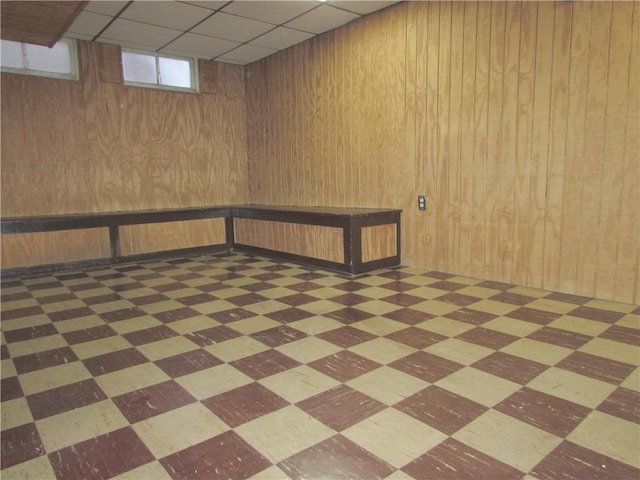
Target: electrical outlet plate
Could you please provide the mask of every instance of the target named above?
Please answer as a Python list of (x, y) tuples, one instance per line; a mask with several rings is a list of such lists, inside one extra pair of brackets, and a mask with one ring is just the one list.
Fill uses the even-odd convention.
[(422, 211), (426, 210), (426, 196), (424, 195), (419, 195), (418, 198), (418, 209)]

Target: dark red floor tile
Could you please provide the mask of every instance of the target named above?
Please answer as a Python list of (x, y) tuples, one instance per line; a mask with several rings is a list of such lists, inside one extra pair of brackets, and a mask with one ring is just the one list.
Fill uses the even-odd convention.
[(354, 323), (373, 317), (374, 315), (364, 311), (358, 309), (353, 307), (347, 307), (328, 313), (324, 314), (324, 316), (337, 320), (343, 324), (348, 325)]
[(179, 282), (173, 282), (169, 283), (158, 285), (151, 287), (158, 292), (162, 293), (174, 291), (189, 288), (186, 284)]
[(389, 366), (408, 374), (429, 382), (435, 382), (455, 372), (465, 366), (441, 357), (423, 351), (419, 351), (388, 364)]
[(547, 365), (520, 357), (501, 352), (495, 352), (472, 364), (473, 367), (486, 372), (506, 379), (524, 385), (528, 383), (543, 372), (549, 368)]
[(345, 385), (339, 385), (333, 388), (299, 402), (296, 405), (307, 413), (326, 425), (337, 431), (341, 431), (385, 409), (386, 405), (368, 396)]
[(319, 359), (308, 364), (308, 365), (321, 372), (341, 382), (346, 382), (373, 370), (380, 367), (380, 364), (352, 352), (348, 351), (341, 351), (329, 356)]
[(202, 291), (202, 292), (209, 293), (219, 290), (225, 289), (229, 286), (223, 282), (217, 281), (216, 281), (208, 283), (199, 285), (194, 287), (195, 288)]
[(113, 311), (100, 314), (99, 315), (102, 319), (109, 323), (127, 320), (147, 315), (145, 312), (137, 307), (132, 308), (125, 308)]
[(591, 340), (594, 337), (578, 333), (555, 328), (551, 327), (545, 326), (527, 336), (527, 338), (571, 349), (576, 349), (580, 347)]
[(179, 302), (187, 306), (192, 306), (215, 301), (217, 298), (211, 294), (202, 292), (202, 293), (176, 299)]
[(127, 427), (84, 441), (49, 454), (49, 458), (58, 480), (75, 480), (79, 479), (94, 480), (109, 478), (132, 470), (154, 460), (153, 456), (131, 427)]
[(502, 348), (519, 339), (519, 337), (481, 327), (477, 327), (467, 331), (457, 336), (456, 338), (497, 350), (498, 349)]
[(27, 396), (27, 401), (34, 419), (37, 420), (95, 403), (106, 399), (107, 397), (93, 378), (79, 382), (66, 385)]
[(190, 318), (201, 315), (201, 313), (191, 308), (187, 307), (183, 307), (175, 309), (156, 313), (151, 315), (163, 323), (169, 323)]
[(511, 292), (506, 291), (502, 291), (501, 293), (495, 295), (488, 298), (488, 299), (493, 301), (515, 305), (523, 306), (537, 299), (536, 298)]
[(18, 374), (22, 374), (42, 369), (43, 369), (68, 363), (79, 360), (71, 348), (67, 347), (60, 348), (13, 358), (14, 365)]
[(452, 438), (448, 438), (426, 453), (403, 467), (402, 471), (416, 479), (432, 478), (442, 480), (519, 480), (525, 474), (514, 468), (468, 446)]
[(173, 278), (177, 281), (178, 281), (182, 282), (199, 278), (203, 278), (203, 275), (199, 274), (195, 272), (188, 272), (190, 273), (186, 273), (178, 275), (173, 276)]
[(169, 297), (166, 296), (159, 293), (147, 295), (128, 299), (134, 305), (138, 306), (149, 305), (147, 304), (157, 303), (169, 300)]
[(130, 423), (132, 424), (169, 411), (194, 402), (197, 400), (174, 381), (170, 380), (165, 382), (147, 387), (120, 395), (112, 399)]
[(345, 281), (345, 282), (332, 285), (332, 288), (348, 292), (355, 292), (362, 289), (369, 288), (369, 285), (360, 282), (354, 281)]
[(5, 378), (0, 381), (0, 401), (3, 402), (19, 398), (24, 396), (19, 380), (17, 376), (14, 376)]
[(160, 462), (174, 480), (182, 480), (244, 479), (252, 476), (271, 466), (271, 462), (264, 457), (233, 431), (228, 431), (224, 433), (161, 459)]
[(31, 284), (25, 285), (30, 291), (35, 291), (48, 289), (52, 289), (65, 286), (61, 282), (57, 281), (51, 281), (47, 282), (39, 283), (35, 284)]
[(443, 290), (449, 291), (451, 292), (459, 290), (468, 286), (464, 284), (445, 280), (441, 281), (432, 283), (428, 285), (429, 288), (433, 288)]
[(514, 285), (495, 281), (491, 281), (487, 280), (488, 281), (483, 281), (476, 285), (480, 287), (492, 289), (505, 291), (510, 289), (514, 287)]
[(186, 334), (185, 337), (201, 347), (205, 347), (212, 344), (221, 342), (242, 336), (239, 332), (225, 325), (220, 325), (218, 326), (209, 328)]
[(613, 311), (605, 310), (589, 307), (584, 306), (580, 306), (575, 309), (568, 312), (568, 315), (602, 322), (609, 323), (614, 323), (618, 320), (624, 316), (624, 313)]
[[(16, 292), (18, 293), (4, 294), (6, 293), (0, 294), (0, 303), (5, 304), (12, 301), (28, 299), (34, 297), (28, 292)], [(5, 288), (5, 284), (3, 283), (1, 288)]]
[(173, 378), (204, 370), (224, 363), (219, 359), (205, 350), (201, 349), (197, 349), (192, 351), (161, 359), (155, 362), (166, 374)]
[(531, 470), (531, 474), (541, 480), (575, 479), (586, 480), (606, 479), (617, 480), (638, 480), (640, 473), (638, 469), (568, 441), (564, 441)]
[(10, 343), (28, 340), (58, 334), (58, 331), (53, 324), (45, 324), (36, 326), (7, 331), (3, 332), (7, 342)]
[(273, 348), (308, 337), (308, 335), (296, 329), (289, 327), (286, 324), (279, 327), (276, 327), (251, 334), (251, 337)]
[(142, 283), (133, 281), (133, 282), (112, 285), (108, 288), (110, 288), (115, 292), (123, 292), (128, 291), (145, 288), (143, 284)]
[(400, 306), (404, 307), (408, 307), (425, 301), (425, 298), (405, 293), (397, 293), (392, 295), (381, 298), (380, 300)]
[(323, 278), (327, 276), (326, 274), (310, 271), (311, 272), (300, 273), (302, 274), (295, 275), (292, 277), (307, 281), (315, 280), (319, 278)]
[(456, 320), (461, 321), (475, 325), (481, 325), (489, 321), (498, 317), (498, 315), (483, 312), (469, 308), (461, 308), (452, 312), (442, 315), (447, 318)]
[(295, 367), (301, 365), (299, 362), (275, 350), (267, 350), (267, 351), (256, 354), (230, 362), (232, 366), (254, 379), (258, 380)]
[(593, 410), (588, 408), (558, 397), (524, 387), (495, 406), (494, 409), (542, 429), (559, 437), (565, 437)]
[(116, 293), (111, 293), (109, 294), (105, 294), (83, 298), (82, 300), (87, 306), (95, 305), (123, 300), (123, 297)]
[(379, 458), (343, 436), (338, 434), (292, 456), (277, 465), (293, 480), (312, 479), (339, 479), (362, 480), (374, 480), (386, 478), (396, 469)]
[(640, 393), (623, 387), (618, 387), (614, 392), (597, 407), (597, 410), (607, 413), (614, 416), (640, 424)]
[(0, 359), (2, 360), (9, 359), (11, 356), (8, 348), (7, 345), (0, 345)]
[(65, 302), (77, 300), (78, 298), (77, 296), (71, 293), (64, 293), (62, 294), (58, 294), (41, 297), (37, 297), (37, 300), (40, 305), (45, 305), (55, 303)]
[(393, 281), (388, 283), (380, 285), (379, 287), (398, 292), (403, 292), (414, 289), (418, 287), (418, 285), (400, 281)]
[(448, 338), (448, 337), (416, 327), (410, 327), (397, 331), (387, 335), (385, 337), (393, 340), (418, 349), (422, 349), (428, 346), (435, 344)]
[(395, 408), (429, 425), (446, 434), (451, 435), (484, 413), (488, 408), (471, 400), (448, 391), (437, 386), (432, 385), (395, 404)]
[(227, 298), (225, 300), (231, 303), (240, 307), (251, 305), (262, 302), (267, 300), (267, 298), (259, 294), (255, 293), (247, 293), (249, 294), (244, 294), (233, 297)]
[(252, 277), (258, 280), (267, 282), (273, 280), (278, 279), (283, 277), (283, 275), (273, 272), (267, 272), (269, 273), (259, 274)]
[(340, 328), (324, 332), (316, 335), (317, 337), (332, 343), (343, 348), (348, 348), (367, 341), (377, 338), (375, 335), (350, 326), (345, 326)]
[(297, 283), (288, 285), (287, 284), (286, 288), (303, 293), (304, 292), (312, 291), (323, 287), (315, 282), (307, 281)]
[(568, 303), (579, 305), (582, 305), (587, 302), (591, 300), (591, 298), (587, 297), (578, 296), (570, 294), (554, 292), (545, 297), (545, 299), (553, 300)]
[(20, 308), (11, 310), (2, 310), (2, 320), (11, 320), (19, 318), (29, 317), (30, 316), (43, 314), (44, 312), (41, 306), (38, 305), (34, 306), (24, 307)]
[(613, 325), (599, 335), (599, 337), (636, 346), (640, 346), (640, 329), (633, 328)]
[(257, 282), (246, 284), (239, 287), (245, 290), (254, 293), (274, 288), (277, 286), (267, 282), (260, 281), (262, 282)]
[(162, 325), (154, 327), (123, 334), (122, 336), (133, 345), (136, 346), (150, 343), (174, 337), (178, 335), (175, 331), (165, 325)]
[(386, 313), (381, 316), (397, 321), (410, 325), (414, 325), (430, 319), (435, 318), (435, 315), (423, 312), (409, 308), (402, 308), (397, 310)]
[(67, 286), (68, 289), (73, 292), (78, 292), (95, 289), (104, 287), (101, 283), (94, 281), (90, 282)]
[(237, 321), (249, 318), (256, 316), (256, 314), (245, 309), (241, 308), (236, 308), (222, 311), (209, 314), (208, 316), (213, 319), (223, 324)]
[(479, 298), (454, 292), (451, 292), (436, 298), (437, 300), (457, 306), (464, 307), (471, 305), (481, 300)]
[(294, 307), (284, 309), (280, 310), (266, 314), (267, 317), (277, 321), (281, 323), (290, 323), (310, 317), (314, 315), (313, 313)]
[(330, 298), (331, 302), (339, 303), (346, 306), (352, 306), (367, 302), (372, 300), (372, 299), (359, 294), (353, 293), (349, 293), (340, 295)]
[(103, 326), (92, 327), (87, 329), (74, 331), (61, 334), (68, 344), (72, 345), (105, 338), (117, 335), (117, 333), (108, 325), (101, 325)]
[(30, 460), (45, 454), (45, 449), (37, 429), (35, 423), (30, 423), (5, 430), (3, 430), (0, 436), (1, 452), (1, 468), (5, 469), (26, 461)]
[(574, 352), (556, 365), (557, 367), (572, 371), (586, 376), (614, 384), (619, 384), (627, 378), (635, 368), (636, 366), (590, 354), (581, 352)]
[(232, 272), (227, 272), (229, 273), (218, 274), (213, 276), (212, 278), (215, 278), (216, 280), (223, 281), (227, 281), (242, 278), (242, 275)]
[(318, 298), (312, 296), (304, 293), (299, 293), (277, 298), (277, 301), (291, 306), (299, 306), (318, 301)]
[(409, 277), (413, 275), (394, 269), (395, 268), (391, 268), (381, 272), (376, 276), (387, 278), (394, 280), (401, 280)]
[(149, 361), (144, 355), (134, 348), (130, 348), (96, 356), (81, 361), (94, 377), (145, 363)]
[(505, 314), (506, 318), (507, 317), (525, 321), (541, 325), (547, 325), (561, 316), (561, 314), (525, 307), (521, 307)]
[(200, 402), (203, 404), (224, 421), (228, 425), (233, 428), (259, 417), (280, 409), (290, 404), (284, 399), (258, 383), (252, 383), (207, 399)]
[(95, 315), (95, 312), (89, 307), (81, 307), (77, 308), (55, 312), (48, 313), (48, 317), (54, 322), (55, 322), (78, 318)]

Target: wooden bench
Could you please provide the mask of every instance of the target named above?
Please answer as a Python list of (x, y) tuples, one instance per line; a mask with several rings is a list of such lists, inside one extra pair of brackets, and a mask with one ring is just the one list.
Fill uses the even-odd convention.
[(0, 220), (2, 239), (1, 247), (2, 277), (10, 277), (171, 256), (240, 251), (259, 254), (354, 275), (400, 264), (400, 209), (335, 208), (327, 207), (293, 207), (258, 205), (226, 205), (220, 206), (146, 211), (59, 215), (4, 218)]

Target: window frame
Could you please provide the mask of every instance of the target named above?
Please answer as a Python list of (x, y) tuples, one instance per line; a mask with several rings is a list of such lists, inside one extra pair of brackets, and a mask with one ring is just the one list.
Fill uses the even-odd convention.
[[(197, 59), (192, 57), (167, 54), (156, 52), (147, 51), (122, 47), (121, 50), (121, 55), (123, 80), (123, 84), (129, 86), (148, 88), (163, 90), (168, 90), (176, 92), (191, 93), (199, 93), (199, 86), (198, 63)], [(130, 53), (144, 55), (155, 58), (156, 74), (156, 83), (151, 83), (131, 80), (127, 80), (125, 76), (124, 65), (124, 53)], [(184, 87), (162, 84), (160, 82), (161, 73), (159, 66), (159, 58), (165, 58), (169, 59), (187, 61), (189, 65), (190, 76), (192, 85), (191, 87)]]
[(28, 60), (26, 56), (26, 45), (45, 48), (51, 48), (42, 45), (32, 44), (25, 42), (10, 41), (21, 45), (23, 61), (23, 67), (15, 67), (5, 66), (0, 64), (0, 71), (10, 73), (43, 77), (67, 80), (73, 80), (78, 81), (80, 78), (78, 57), (77, 46), (77, 42), (72, 38), (62, 37), (56, 44), (62, 42), (67, 43), (69, 52), (69, 60), (71, 72), (67, 73), (63, 73), (51, 71), (34, 69), (24, 66)]

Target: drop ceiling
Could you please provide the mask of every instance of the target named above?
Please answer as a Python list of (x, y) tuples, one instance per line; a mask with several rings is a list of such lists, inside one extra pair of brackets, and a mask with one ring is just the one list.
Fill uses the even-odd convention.
[(120, 45), (127, 48), (158, 52), (171, 55), (187, 56), (229, 63), (248, 64), (362, 17), (399, 2), (395, 1), (298, 0), (292, 1), (99, 1), (89, 1), (68, 29), (65, 36), (86, 40)]

